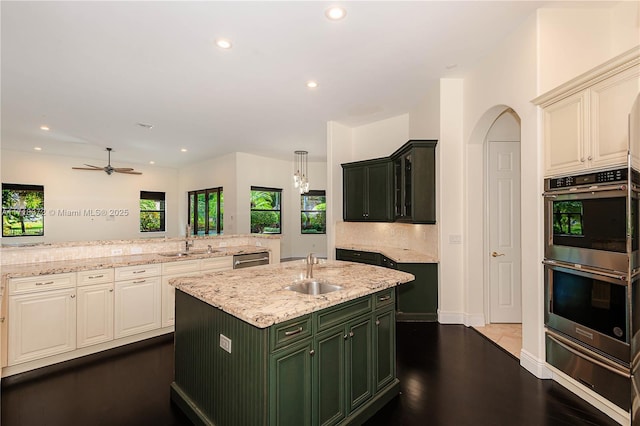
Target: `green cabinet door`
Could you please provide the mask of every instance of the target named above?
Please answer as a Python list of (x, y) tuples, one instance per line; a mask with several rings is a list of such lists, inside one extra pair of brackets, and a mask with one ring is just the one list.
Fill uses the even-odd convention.
[(367, 220), (372, 221), (393, 221), (394, 217), (393, 210), (392, 185), (392, 171), (393, 165), (389, 160), (384, 162), (368, 166), (368, 185), (367, 189), (368, 205)]
[(314, 412), (318, 420), (313, 423), (323, 426), (330, 426), (339, 423), (346, 415), (345, 380), (345, 326), (341, 325), (328, 330), (319, 335), (315, 340), (316, 352), (314, 356), (314, 365), (316, 369), (314, 375), (318, 379), (314, 387), (317, 393), (314, 397)]
[(313, 353), (312, 339), (308, 338), (299, 343), (288, 346), (272, 354), (270, 362), (269, 411), (270, 425), (287, 426), (304, 426), (312, 424), (312, 361)]
[(365, 207), (366, 198), (364, 193), (366, 180), (366, 166), (358, 166), (356, 167), (344, 167), (343, 172), (343, 219), (346, 221), (361, 221), (365, 220), (366, 205)]
[(348, 405), (348, 412), (351, 412), (365, 402), (373, 395), (372, 362), (372, 317), (369, 315), (349, 322), (347, 329), (348, 330), (346, 343), (346, 373)]
[(437, 264), (433, 263), (428, 264), (424, 263), (398, 263), (397, 268), (402, 271), (410, 273), (415, 276), (415, 280), (408, 283), (402, 284), (396, 287), (397, 319), (399, 321), (407, 320), (410, 321), (437, 321), (438, 293), (438, 273)]
[(379, 391), (394, 380), (396, 376), (395, 353), (395, 318), (393, 309), (380, 312), (376, 312), (374, 316), (373, 338), (374, 342), (374, 350), (373, 354), (375, 391)]

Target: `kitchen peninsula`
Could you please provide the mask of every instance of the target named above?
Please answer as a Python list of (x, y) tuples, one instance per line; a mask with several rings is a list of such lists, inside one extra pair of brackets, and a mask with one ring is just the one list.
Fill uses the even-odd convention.
[(197, 424), (225, 426), (234, 424), (279, 425), (360, 424), (397, 394), (399, 387), (395, 367), (395, 286), (413, 280), (413, 275), (390, 269), (348, 262), (330, 261), (313, 266), (314, 281), (340, 286), (338, 290), (324, 294), (310, 295), (286, 289), (289, 285), (305, 280), (306, 265), (302, 260), (244, 270), (227, 271), (171, 280), (176, 289), (175, 359), (175, 381), (172, 385), (172, 400)]

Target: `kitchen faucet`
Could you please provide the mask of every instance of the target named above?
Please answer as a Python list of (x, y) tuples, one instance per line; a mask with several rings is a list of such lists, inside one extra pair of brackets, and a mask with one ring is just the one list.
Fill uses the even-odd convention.
[(185, 242), (185, 251), (188, 252), (190, 247), (193, 245), (193, 241), (189, 242), (189, 237), (191, 234), (191, 226), (189, 223), (186, 225)]
[(313, 264), (317, 264), (319, 260), (315, 257), (314, 253), (309, 253), (306, 259), (307, 268), (306, 271), (306, 278), (313, 278)]

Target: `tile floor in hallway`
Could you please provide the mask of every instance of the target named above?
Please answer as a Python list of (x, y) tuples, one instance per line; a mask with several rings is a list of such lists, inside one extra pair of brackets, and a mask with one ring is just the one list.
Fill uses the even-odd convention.
[(522, 346), (522, 324), (500, 323), (496, 323), (492, 324), (487, 324), (484, 326), (474, 326), (473, 328), (482, 334), (502, 348), (514, 356), (519, 359)]

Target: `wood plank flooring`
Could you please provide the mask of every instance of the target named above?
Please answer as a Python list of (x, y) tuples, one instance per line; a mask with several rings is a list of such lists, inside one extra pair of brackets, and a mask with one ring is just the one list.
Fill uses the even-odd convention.
[[(520, 367), (517, 360), (474, 330), (463, 326), (432, 323), (398, 323), (398, 369), (402, 393), (367, 422), (365, 426), (397, 426), (532, 425), (617, 425), (614, 421), (552, 381), (541, 381)], [(169, 385), (172, 380), (173, 366), (172, 339), (159, 337), (152, 344), (127, 352), (117, 351), (115, 355), (85, 364), (71, 363), (69, 368), (34, 379), (24, 376), (2, 380), (0, 421), (3, 426), (186, 426), (191, 424), (169, 401)]]

